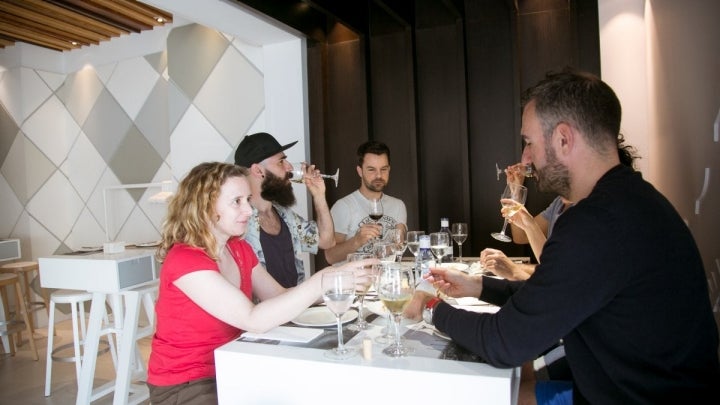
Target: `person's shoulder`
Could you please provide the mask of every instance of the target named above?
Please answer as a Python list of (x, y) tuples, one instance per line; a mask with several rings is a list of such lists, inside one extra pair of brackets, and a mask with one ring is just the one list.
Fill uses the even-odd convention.
[(400, 204), (404, 205), (404, 201), (398, 198), (387, 194), (383, 194), (383, 198), (387, 200), (388, 202)]

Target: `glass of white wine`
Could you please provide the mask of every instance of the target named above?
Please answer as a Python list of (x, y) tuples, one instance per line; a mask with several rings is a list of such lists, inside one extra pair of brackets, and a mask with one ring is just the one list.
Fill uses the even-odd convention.
[(415, 281), (411, 268), (406, 267), (399, 263), (393, 263), (383, 267), (379, 276), (378, 283), (378, 296), (390, 313), (391, 314), (395, 331), (395, 342), (383, 350), (383, 353), (391, 357), (402, 357), (408, 355), (413, 350), (402, 343), (400, 331), (402, 314), (412, 298), (415, 290)]
[(500, 241), (509, 242), (512, 240), (505, 232), (508, 224), (508, 218), (515, 214), (518, 211), (523, 208), (527, 195), (527, 188), (519, 184), (510, 183), (506, 185), (504, 192), (501, 194), (501, 204), (506, 211), (504, 224), (502, 230), (499, 232), (490, 233), (492, 237)]
[[(296, 183), (303, 183), (306, 173), (305, 171), (306, 167), (311, 166), (307, 163), (303, 162), (294, 162), (289, 164), (291, 164), (293, 168), (289, 173), (291, 174), (290, 180)], [(320, 177), (325, 178), (333, 179), (336, 187), (338, 186), (339, 176), (339, 167), (333, 175), (324, 174), (320, 173), (315, 175)]]
[(336, 316), (337, 325), (338, 347), (329, 349), (325, 353), (326, 357), (336, 360), (341, 360), (353, 357), (357, 354), (357, 349), (345, 347), (343, 340), (342, 323), (342, 317), (350, 308), (355, 298), (355, 284), (354, 273), (351, 271), (327, 271), (322, 275), (321, 286), (323, 299), (329, 309)]
[[(525, 178), (531, 178), (535, 176), (535, 170), (532, 164), (528, 164), (526, 165), (525, 166), (525, 170), (523, 174)], [(505, 170), (499, 168), (499, 166), (496, 162), (496, 170), (497, 178), (498, 182), (500, 180), (500, 176), (501, 174), (505, 174)]]
[(430, 247), (432, 252), (435, 256), (438, 262), (438, 263), (442, 263), (442, 258), (445, 254), (445, 249), (450, 246), (449, 235), (445, 232), (436, 232), (430, 234)]

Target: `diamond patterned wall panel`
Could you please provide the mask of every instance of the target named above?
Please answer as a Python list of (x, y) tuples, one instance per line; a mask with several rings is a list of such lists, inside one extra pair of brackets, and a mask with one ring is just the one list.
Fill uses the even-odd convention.
[(76, 138), (80, 131), (80, 128), (65, 107), (57, 97), (52, 96), (35, 111), (25, 122), (22, 127), (23, 131), (32, 142), (57, 166), (61, 164), (65, 159)]
[(105, 161), (111, 160), (128, 130), (132, 124), (132, 122), (126, 113), (108, 91), (104, 89), (99, 96), (95, 105), (92, 109), (82, 128), (85, 133), (98, 151)]
[[(121, 184), (127, 184), (146, 183), (151, 182), (155, 173), (163, 162), (162, 158), (155, 150), (145, 137), (144, 138), (133, 124), (123, 139), (112, 158), (108, 161), (108, 165), (118, 178)], [(129, 190), (137, 202), (144, 190)]]
[(135, 120), (135, 124), (140, 131), (158, 154), (164, 159), (170, 154), (169, 132), (168, 125), (169, 121), (168, 114), (168, 83), (164, 78), (160, 77), (145, 101)]
[(15, 138), (18, 134), (19, 128), (12, 117), (4, 107), (3, 105), (0, 105), (0, 165), (1, 167), (6, 157)]
[(3, 164), (0, 168), (0, 172), (5, 178), (19, 201), (25, 206), (38, 189), (40, 188), (56, 169), (52, 162), (25, 136), (21, 135), (16, 137)]
[(79, 126), (83, 126), (87, 118), (95, 104), (104, 87), (103, 83), (97, 75), (95, 69), (90, 68), (86, 68), (75, 73), (67, 75), (67, 78), (63, 84), (56, 93), (57, 97), (61, 100), (71, 115), (72, 115)]
[(193, 99), (222, 56), (229, 45), (229, 41), (219, 32), (197, 24), (191, 24), (173, 29), (168, 36), (167, 40), (168, 60), (168, 73), (171, 78), (189, 99)]
[(118, 103), (125, 111), (132, 121), (135, 119), (140, 109), (143, 105), (149, 94), (152, 90), (160, 75), (148, 62), (144, 57), (136, 57), (119, 62), (106, 85), (107, 90), (110, 92)]

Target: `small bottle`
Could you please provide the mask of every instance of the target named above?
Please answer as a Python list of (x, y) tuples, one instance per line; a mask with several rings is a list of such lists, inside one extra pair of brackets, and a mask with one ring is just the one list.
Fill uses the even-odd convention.
[(419, 241), (418, 259), (419, 267), (419, 272), (416, 277), (416, 289), (426, 291), (435, 294), (436, 290), (428, 281), (423, 278), (423, 276), (429, 273), (431, 267), (435, 266), (434, 256), (433, 255), (430, 248), (430, 239), (429, 235), (421, 235)]
[(452, 236), (449, 227), (449, 222), (448, 218), (444, 217), (441, 220), (440, 232), (445, 232), (448, 236), (448, 246), (445, 250), (445, 253), (442, 258), (440, 262), (451, 263), (454, 261), (453, 256), (453, 251)]

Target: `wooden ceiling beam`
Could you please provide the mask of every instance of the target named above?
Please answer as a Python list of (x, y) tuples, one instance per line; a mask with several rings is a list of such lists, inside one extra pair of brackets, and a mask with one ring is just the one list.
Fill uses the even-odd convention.
[(118, 36), (131, 33), (129, 31), (94, 19), (59, 6), (42, 0), (4, 0), (14, 3), (51, 18), (57, 19), (95, 31), (101, 32), (107, 35), (114, 36)]
[(48, 32), (70, 41), (74, 39), (78, 42), (82, 42), (98, 44), (101, 41), (109, 40), (111, 36), (86, 30), (81, 27), (34, 13), (24, 8), (8, 3), (0, 3), (0, 12), (4, 12), (0, 16), (0, 21), (4, 21), (9, 22), (21, 27), (26, 27), (36, 29), (41, 32)]
[(68, 50), (78, 48), (80, 46), (73, 46), (70, 42), (58, 39), (51, 36), (40, 34), (35, 31), (15, 26), (5, 22), (0, 22), (0, 35), (10, 36), (29, 43), (34, 43), (49, 48), (57, 50)]

